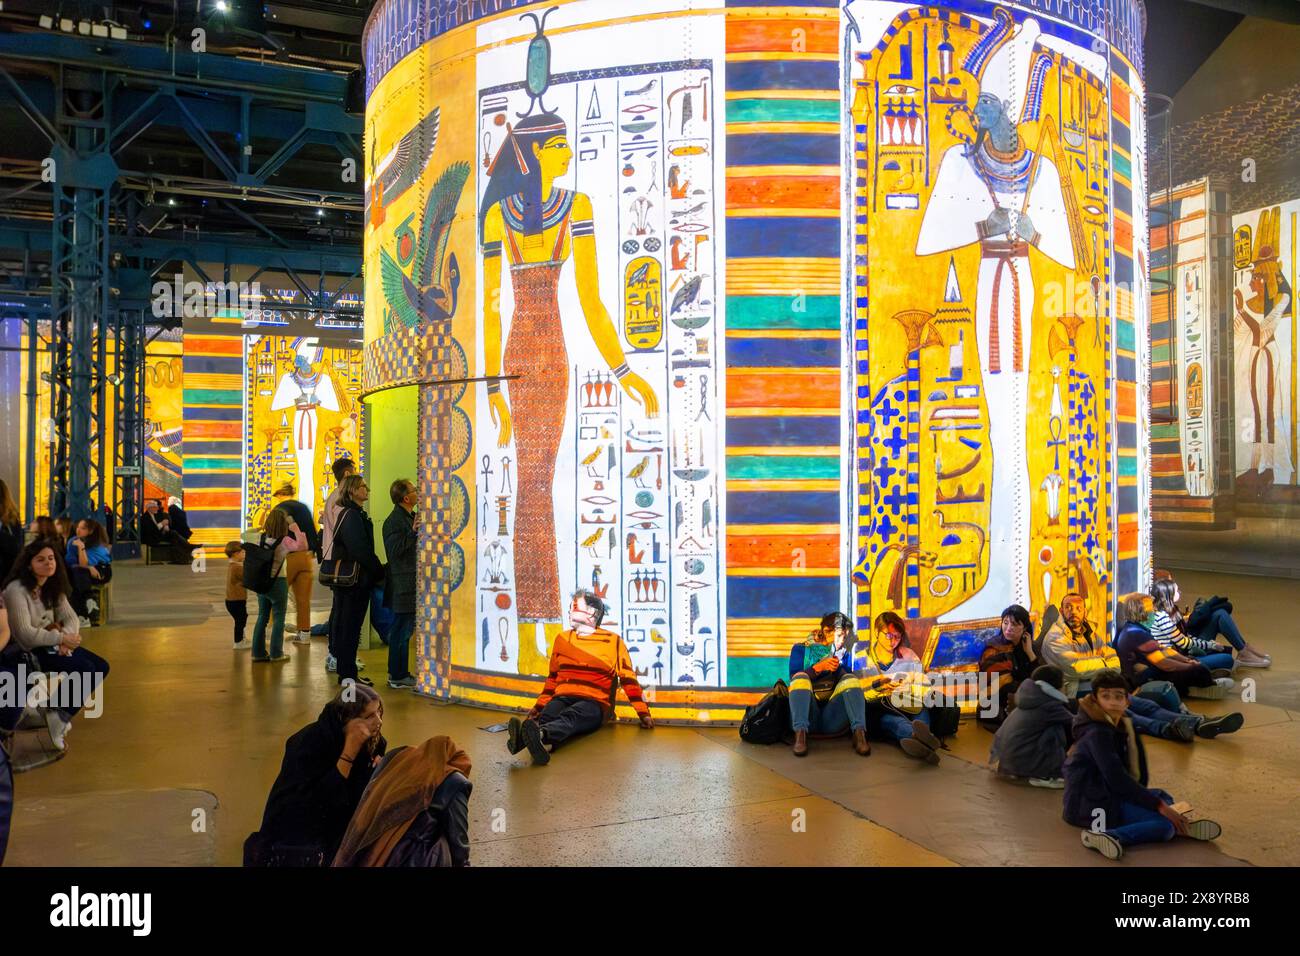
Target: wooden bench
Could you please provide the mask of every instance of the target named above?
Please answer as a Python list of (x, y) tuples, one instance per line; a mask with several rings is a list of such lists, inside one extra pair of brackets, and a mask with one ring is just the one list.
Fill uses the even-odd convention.
[[(154, 546), (146, 544), (141, 544), (141, 546), (146, 565), (161, 564), (165, 564), (170, 563), (170, 557), (165, 555), (169, 555), (171, 550), (170, 546), (163, 548), (158, 548)], [(159, 552), (159, 556), (155, 558), (155, 551)]]
[(95, 626), (106, 626), (110, 621), (112, 602), (112, 581), (96, 583), (91, 589), (90, 596), (96, 602), (98, 610), (91, 616)]

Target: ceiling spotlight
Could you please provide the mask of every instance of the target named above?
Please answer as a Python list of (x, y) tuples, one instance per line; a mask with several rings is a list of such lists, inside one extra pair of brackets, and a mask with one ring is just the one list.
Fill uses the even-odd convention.
[(122, 376), (116, 372), (107, 376), (106, 381), (110, 384), (115, 387), (119, 386), (123, 380)]
[(217, 11), (223, 13), (228, 12), (229, 8), (228, 3), (224, 0), (217, 0), (215, 7)]
[(91, 22), (88, 20), (82, 20), (78, 22), (77, 27), (78, 33), (82, 35), (89, 35), (91, 31)]
[(106, 38), (108, 37), (108, 27), (106, 24), (97, 22), (92, 24), (91, 30), (93, 35), (97, 37)]
[(59, 25), (60, 30), (64, 32), (72, 32), (74, 28), (74, 22), (69, 18), (60, 18)]
[(126, 40), (128, 35), (126, 28), (122, 26), (112, 25), (110, 28), (111, 37), (116, 40)]
[(54, 24), (53, 18), (48, 15), (41, 15), (38, 20), (39, 26), (44, 29), (52, 29)]
[(168, 205), (171, 206), (175, 206), (176, 202), (174, 197), (169, 197), (168, 201)]
[(318, 208), (317, 211), (317, 216), (319, 217), (323, 217), (324, 215), (324, 209), (322, 208)]

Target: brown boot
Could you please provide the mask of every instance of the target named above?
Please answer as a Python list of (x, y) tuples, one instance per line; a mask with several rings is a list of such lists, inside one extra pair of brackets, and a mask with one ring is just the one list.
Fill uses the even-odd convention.
[(806, 756), (808, 752), (808, 748), (807, 731), (795, 731), (795, 740), (793, 746), (793, 752), (795, 756), (800, 757)]
[(860, 756), (869, 756), (871, 752), (871, 748), (864, 729), (858, 729), (853, 732), (852, 739), (853, 747), (856, 753)]

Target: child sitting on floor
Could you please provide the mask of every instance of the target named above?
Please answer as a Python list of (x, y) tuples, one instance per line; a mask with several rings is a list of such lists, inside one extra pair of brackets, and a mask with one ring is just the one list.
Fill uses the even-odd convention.
[(1035, 669), (1028, 680), (1022, 682), (1015, 693), (1015, 707), (997, 730), (990, 753), (990, 763), (995, 765), (999, 775), (1027, 779), (1031, 785), (1054, 789), (1063, 788), (1062, 769), (1070, 739), (1070, 728), (1074, 718), (1063, 690), (1064, 676), (1060, 669), (1052, 665), (1042, 665)]
[(1079, 700), (1079, 710), (1072, 727), (1074, 742), (1064, 763), (1064, 820), (1083, 829), (1081, 837), (1084, 846), (1097, 851), (1110, 860), (1118, 860), (1129, 845), (1168, 841), (1178, 834), (1199, 840), (1215, 840), (1222, 832), (1220, 825), (1211, 820), (1190, 821), (1173, 806), (1174, 798), (1164, 790), (1147, 788), (1148, 774), (1144, 747), (1125, 711), (1129, 702), (1128, 685), (1121, 672), (1108, 668), (1093, 675), (1090, 693)]
[(233, 620), (234, 648), (239, 649), (246, 649), (252, 645), (244, 638), (247, 620), (247, 591), (242, 582), (244, 559), (243, 547), (241, 541), (229, 541), (224, 549), (229, 561), (226, 583), (226, 608)]

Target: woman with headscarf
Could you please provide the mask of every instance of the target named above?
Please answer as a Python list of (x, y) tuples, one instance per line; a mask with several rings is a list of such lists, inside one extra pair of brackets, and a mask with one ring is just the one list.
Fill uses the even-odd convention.
[(297, 732), (287, 741), (281, 769), (269, 795), (260, 831), (250, 836), (245, 844), (245, 866), (325, 866), (333, 859), (376, 766), (387, 748), (382, 734), (383, 704), (377, 692), (362, 684), (348, 684), (324, 708), (316, 721)]
[[(562, 614), (552, 490), (554, 470), (569, 400), (569, 361), (559, 309), (559, 280), (564, 263), (572, 254), (578, 297), (592, 339), (619, 384), (650, 418), (658, 414), (658, 398), (648, 382), (629, 369), (616, 329), (600, 297), (592, 206), (589, 197), (555, 184), (568, 171), (573, 155), (564, 118), (542, 110), (510, 129), (491, 166), (479, 217), (483, 249), (485, 293), (484, 340), (488, 406), (502, 448), (514, 437), (519, 479), (514, 540), (518, 616), (521, 622), (552, 622), (557, 631)], [(503, 317), (500, 301), (503, 252), (508, 256), (513, 298), (509, 337), (502, 352)], [(509, 383), (509, 403), (498, 378), (505, 373), (520, 376)]]
[(445, 735), (428, 739), (421, 747), (401, 747), (383, 759), (353, 816), (332, 866), (337, 867), (400, 867), (467, 866), (469, 854), (468, 821), (468, 800), (473, 787), (468, 778), (472, 764), (467, 754)]

